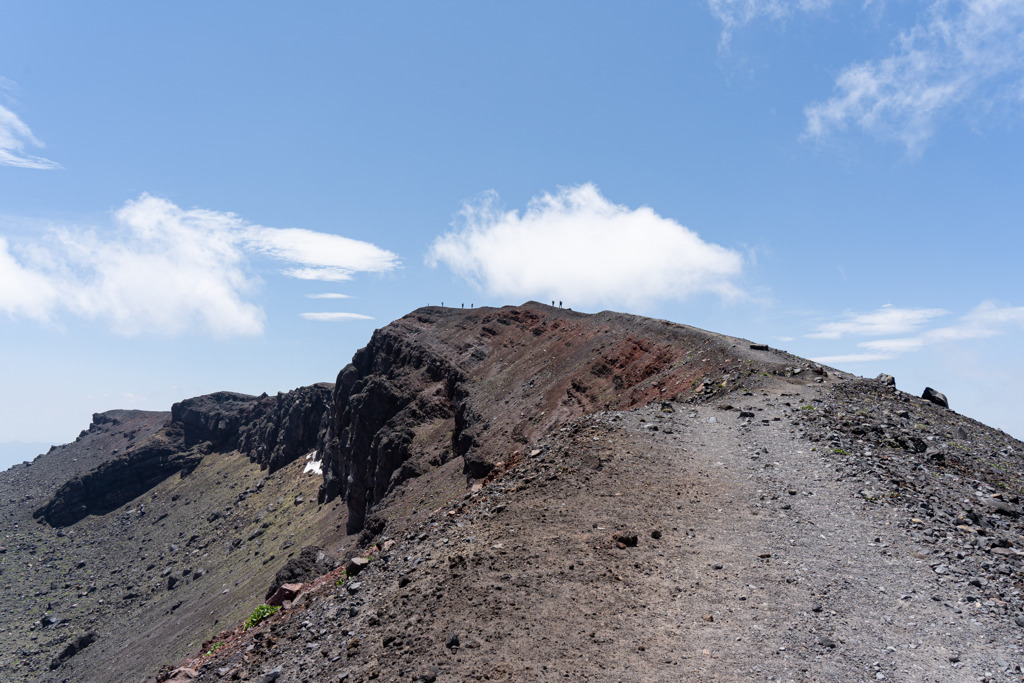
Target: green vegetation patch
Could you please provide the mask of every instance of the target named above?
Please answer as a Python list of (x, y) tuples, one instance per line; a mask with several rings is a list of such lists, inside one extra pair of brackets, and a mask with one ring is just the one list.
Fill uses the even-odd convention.
[(271, 616), (278, 611), (280, 607), (264, 604), (257, 607), (250, 616), (244, 623), (243, 630), (247, 630), (257, 625), (267, 618)]

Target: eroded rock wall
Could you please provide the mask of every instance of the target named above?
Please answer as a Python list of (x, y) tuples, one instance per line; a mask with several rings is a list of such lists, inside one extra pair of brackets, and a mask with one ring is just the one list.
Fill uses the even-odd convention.
[(464, 378), (463, 373), (452, 363), (396, 330), (385, 328), (374, 333), (369, 344), (355, 354), (352, 362), (339, 373), (334, 389), (332, 413), (318, 447), (324, 461), (324, 483), (321, 489), (320, 500), (329, 500), (339, 495), (347, 502), (349, 534), (362, 530), (368, 511), (400, 482), (419, 473), (426, 465), (419, 456), (425, 455), (436, 464), (450, 455), (450, 449), (432, 439), (424, 445), (423, 453), (417, 453), (418, 434), (429, 431), (439, 423), (453, 426), (456, 409), (454, 404), (455, 388)]

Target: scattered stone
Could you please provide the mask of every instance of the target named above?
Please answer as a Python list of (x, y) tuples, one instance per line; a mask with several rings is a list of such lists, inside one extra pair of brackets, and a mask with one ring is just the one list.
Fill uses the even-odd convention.
[(260, 683), (274, 683), (281, 678), (283, 671), (283, 665), (279, 665), (272, 670), (264, 674), (260, 680)]
[(638, 544), (638, 538), (637, 534), (630, 532), (618, 532), (613, 535), (613, 539), (622, 547), (636, 547)]
[(452, 633), (447, 636), (445, 641), (445, 645), (448, 649), (453, 650), (459, 647), (460, 643), (459, 637), (456, 633)]
[(942, 407), (947, 408), (949, 407), (947, 397), (942, 393), (930, 387), (926, 387), (922, 394), (922, 398)]
[(280, 586), (274, 594), (267, 600), (267, 604), (273, 606), (282, 606), (285, 601), (292, 601), (297, 597), (303, 586), (303, 583), (288, 583)]
[(651, 531), (651, 538), (657, 540), (662, 538), (662, 532), (656, 529)]
[(876, 378), (876, 380), (886, 386), (895, 387), (896, 382), (894, 376), (884, 373), (880, 373)]
[(435, 683), (440, 672), (440, 668), (435, 666), (429, 666), (418, 673), (414, 679), (414, 683)]
[(351, 577), (357, 575), (370, 563), (370, 559), (367, 557), (352, 557), (346, 564), (345, 571), (347, 575)]

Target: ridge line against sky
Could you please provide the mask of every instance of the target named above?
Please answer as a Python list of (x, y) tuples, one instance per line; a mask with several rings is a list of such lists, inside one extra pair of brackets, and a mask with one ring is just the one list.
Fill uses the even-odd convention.
[[(1011, 353), (1024, 338), (1024, 312), (1013, 257), (1022, 246), (1021, 112), (1024, 108), (1024, 0), (949, 0), (900, 5), (819, 0), (710, 0), (706, 6), (615, 8), (573, 2), (472, 8), (444, 3), (394, 16), (382, 9), (315, 5), (316, 25), (260, 2), (237, 14), (213, 7), (199, 21), (190, 7), (86, 11), (69, 4), (44, 29), (62, 50), (46, 52), (17, 26), (37, 26), (41, 10), (19, 4), (10, 13), (11, 36), (0, 48), (0, 323), (9, 384), (20, 389), (0, 404), (15, 419), (0, 428), (0, 441), (43, 441), (77, 433), (90, 412), (114, 407), (164, 408), (186, 396), (225, 388), (253, 393), (331, 379), (375, 327), (425, 304), (502, 305), (555, 300), (579, 310), (622, 309), (785, 345), (793, 353), (866, 374), (889, 371), (911, 392), (938, 383), (958, 409), (1024, 436), (1024, 420), (1006, 404), (1007, 378), (1024, 367)], [(50, 420), (32, 415), (28, 406), (54, 399), (31, 383), (68, 384)], [(175, 62), (165, 58), (183, 35), (194, 47)], [(543, 6), (546, 22), (531, 20)]]

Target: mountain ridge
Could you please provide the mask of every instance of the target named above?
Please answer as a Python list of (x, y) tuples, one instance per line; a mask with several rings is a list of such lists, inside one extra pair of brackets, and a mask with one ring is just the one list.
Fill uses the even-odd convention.
[[(829, 681), (885, 675), (920, 680), (996, 669), (994, 681), (1019, 671), (1020, 567), (1020, 441), (878, 380), (864, 380), (750, 341), (672, 323), (612, 312), (584, 314), (532, 302), (498, 309), (420, 308), (379, 330), (330, 383), (259, 398), (222, 392), (177, 403), (171, 413), (100, 415), (75, 443), (0, 475), (0, 513), (7, 522), (0, 564), (9, 630), (0, 633), (0, 673), (9, 680), (339, 680), (588, 679), (676, 680), (691, 677), (743, 680), (758, 674)], [(879, 637), (912, 639), (907, 614), (955, 621), (958, 612), (981, 624), (989, 645), (928, 629), (904, 655), (908, 669), (876, 647)], [(286, 581), (303, 583), (285, 610), (246, 632), (234, 627)], [(862, 577), (921, 595), (940, 580), (942, 599), (886, 603), (864, 588)], [(870, 536), (848, 548), (846, 564), (838, 565), (833, 538)], [(788, 631), (802, 645), (780, 649), (770, 639)], [(102, 495), (74, 497), (91, 475)], [(148, 475), (123, 486), (134, 461)], [(889, 620), (869, 635), (878, 614)]]

